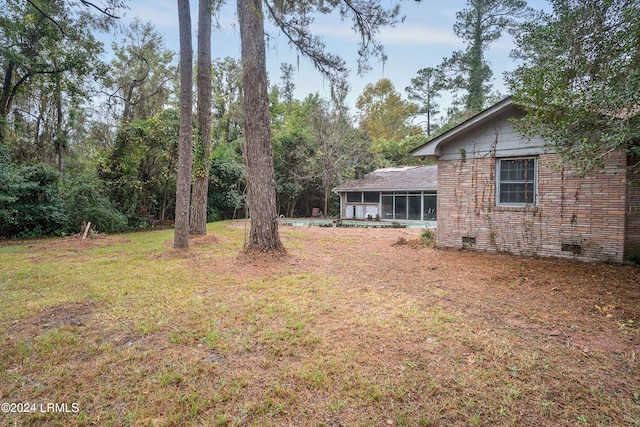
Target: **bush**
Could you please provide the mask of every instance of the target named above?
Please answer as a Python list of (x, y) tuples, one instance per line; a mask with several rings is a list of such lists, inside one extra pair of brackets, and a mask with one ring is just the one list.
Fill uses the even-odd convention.
[(64, 203), (58, 192), (59, 174), (56, 170), (44, 164), (15, 168), (3, 162), (0, 166), (0, 237), (36, 237), (62, 234), (65, 215)]
[(120, 212), (114, 207), (96, 178), (81, 176), (67, 182), (63, 191), (63, 196), (65, 200), (67, 209), (65, 224), (65, 231), (69, 233), (76, 233), (80, 231), (83, 222), (90, 222), (96, 228), (98, 232), (115, 232), (127, 230), (128, 226), (126, 216)]
[(434, 244), (435, 242), (435, 233), (432, 229), (426, 228), (422, 230), (420, 238), (420, 243), (424, 246), (429, 246)]

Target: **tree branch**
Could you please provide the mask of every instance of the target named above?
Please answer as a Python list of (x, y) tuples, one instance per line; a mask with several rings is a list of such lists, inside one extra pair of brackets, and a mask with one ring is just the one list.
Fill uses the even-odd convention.
[(85, 0), (80, 0), (80, 2), (84, 5), (88, 7), (92, 7), (94, 8), (103, 14), (111, 18), (118, 19), (120, 19), (120, 17), (115, 15), (111, 12), (110, 12), (108, 6), (103, 9), (102, 9), (93, 3), (89, 1)]
[(43, 16), (57, 27), (63, 35), (64, 36), (66, 37), (67, 35), (62, 26), (55, 20), (44, 11), (40, 8), (31, 0), (27, 0), (28, 3), (34, 8)]
[(332, 82), (338, 82), (342, 79), (339, 75), (347, 72), (343, 59), (335, 55), (329, 54), (324, 52), (325, 45), (317, 38), (312, 36), (307, 32), (308, 28), (308, 21), (300, 22), (296, 19), (286, 21), (282, 19), (283, 14), (278, 12), (268, 1), (264, 1), (270, 15), (277, 26), (284, 34), (292, 45), (293, 45), (306, 57), (311, 60), (315, 67)]

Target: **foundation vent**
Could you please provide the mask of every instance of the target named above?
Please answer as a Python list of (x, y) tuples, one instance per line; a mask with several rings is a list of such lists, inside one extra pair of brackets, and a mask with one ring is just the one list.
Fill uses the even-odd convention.
[(562, 244), (561, 250), (564, 252), (570, 252), (574, 254), (575, 255), (580, 255), (583, 253), (582, 246), (578, 244), (572, 244), (564, 243), (566, 244)]
[(474, 237), (473, 237), (466, 236), (462, 237), (462, 244), (464, 248), (473, 248), (476, 243), (476, 238)]

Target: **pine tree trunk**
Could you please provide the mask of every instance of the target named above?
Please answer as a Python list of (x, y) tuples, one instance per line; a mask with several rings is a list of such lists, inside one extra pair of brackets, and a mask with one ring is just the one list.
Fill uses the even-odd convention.
[(245, 145), (244, 156), (247, 178), (248, 205), (251, 222), (250, 232), (245, 251), (276, 252), (283, 252), (284, 248), (279, 238), (276, 205), (276, 194), (268, 102), (268, 85), (267, 81), (262, 0), (237, 0), (242, 45), (243, 91), (245, 113), (244, 124)]
[(56, 151), (58, 155), (58, 170), (61, 174), (64, 169), (64, 137), (62, 133), (62, 128), (63, 114), (62, 105), (61, 82), (61, 77), (60, 73), (56, 73), (56, 87), (55, 91), (56, 107), (56, 126), (55, 131)]
[(176, 205), (174, 239), (174, 248), (187, 248), (189, 244), (189, 213), (191, 182), (192, 150), (192, 69), (192, 51), (191, 28), (189, 0), (178, 0), (179, 29), (180, 37), (180, 121), (179, 140), (178, 171), (176, 190)]
[(210, 0), (199, 0), (199, 8), (197, 52), (197, 145), (195, 163), (195, 175), (191, 202), (190, 225), (190, 234), (206, 235), (208, 187), (211, 149), (211, 102), (212, 94), (211, 71), (211, 26), (212, 22)]
[(470, 60), (468, 96), (466, 104), (466, 109), (477, 113), (483, 110), (485, 94), (484, 83), (485, 80), (483, 67), (484, 67), (482, 43), (482, 24), (480, 20), (480, 13), (478, 13), (478, 17), (475, 22), (474, 29), (474, 38), (473, 43), (469, 50)]
[(5, 138), (7, 131), (7, 119), (10, 111), (11, 101), (11, 95), (12, 79), (15, 68), (15, 63), (10, 60), (5, 72), (2, 89), (0, 96), (0, 144), (6, 144)]
[(191, 201), (190, 222), (190, 234), (195, 235), (206, 235), (207, 213), (208, 183), (208, 176), (200, 176), (196, 175), (192, 187)]

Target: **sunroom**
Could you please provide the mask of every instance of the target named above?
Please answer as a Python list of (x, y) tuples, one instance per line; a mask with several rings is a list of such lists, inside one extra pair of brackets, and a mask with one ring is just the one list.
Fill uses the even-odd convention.
[(333, 191), (340, 195), (340, 219), (347, 219), (395, 221), (399, 222), (412, 221), (420, 222), (435, 221), (437, 217), (437, 205), (436, 201), (437, 183), (437, 166), (413, 166), (411, 167), (379, 169), (336, 187)]

